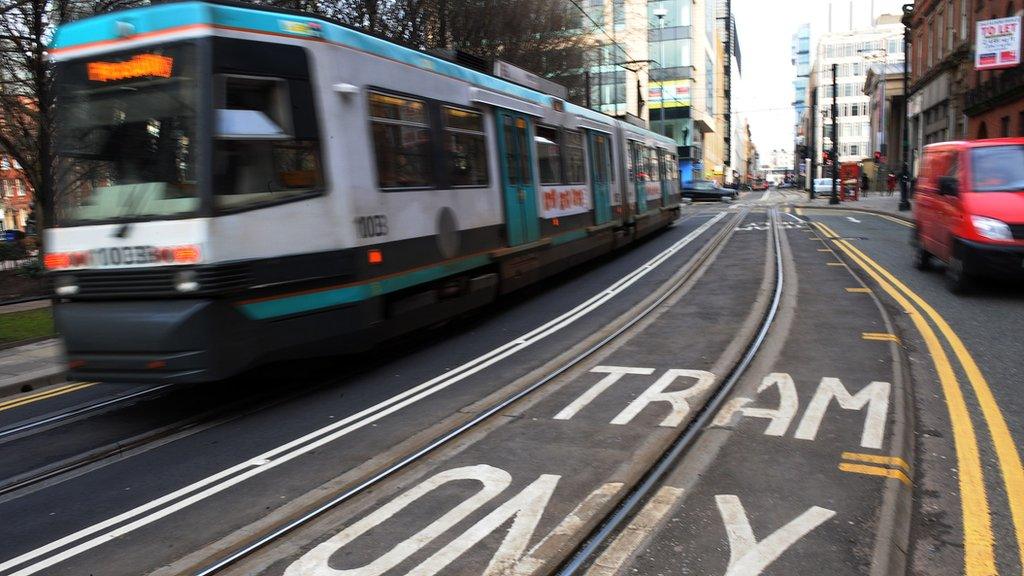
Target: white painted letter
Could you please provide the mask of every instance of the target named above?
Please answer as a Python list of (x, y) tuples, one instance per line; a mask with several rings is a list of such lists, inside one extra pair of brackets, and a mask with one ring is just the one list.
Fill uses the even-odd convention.
[(541, 475), (537, 480), (458, 536), (450, 543), (408, 573), (408, 576), (433, 576), (443, 571), (445, 567), (466, 551), (507, 522), (510, 518), (514, 518), (514, 522), (482, 575), (495, 576), (508, 573), (516, 564), (523, 555), (543, 512), (555, 489), (560, 477), (556, 475)]
[(619, 367), (611, 366), (596, 366), (590, 372), (609, 374), (591, 387), (591, 388), (554, 416), (554, 419), (565, 420), (570, 419), (609, 387), (627, 374), (642, 375), (651, 375), (655, 369), (647, 368)]
[[(673, 428), (682, 423), (689, 411), (689, 405), (685, 399), (699, 395), (709, 389), (715, 380), (715, 376), (710, 372), (694, 370), (670, 369), (612, 420), (611, 424), (626, 425), (649, 404), (658, 401), (669, 402), (673, 410), (659, 425)], [(679, 377), (689, 377), (698, 380), (693, 386), (684, 390), (672, 392), (663, 391)]]
[[(511, 477), (506, 471), (486, 465), (477, 465), (458, 468), (439, 473), (416, 486), (312, 549), (288, 567), (284, 576), (377, 576), (390, 570), (511, 485)], [(416, 534), (402, 542), (366, 566), (350, 569), (334, 569), (329, 566), (330, 557), (343, 547), (393, 516), (418, 499), (444, 484), (459, 480), (477, 480), (483, 485), (479, 492), (459, 504)]]
[(763, 434), (773, 436), (784, 436), (798, 409), (799, 404), (795, 385), (790, 375), (785, 373), (771, 373), (763, 379), (757, 390), (759, 394), (774, 384), (778, 389), (780, 397), (778, 409), (745, 407), (752, 401), (748, 398), (741, 397), (729, 401), (713, 422), (713, 426), (730, 426), (734, 414), (739, 413), (747, 417), (766, 418), (771, 420)]
[(872, 382), (852, 397), (838, 378), (826, 378), (822, 379), (816, 392), (808, 406), (794, 436), (799, 439), (814, 440), (822, 420), (832, 398), (834, 398), (841, 408), (848, 410), (859, 410), (868, 405), (861, 441), (861, 446), (865, 448), (878, 449), (882, 448), (891, 386), (888, 382)]
[(728, 536), (730, 551), (728, 568), (725, 576), (757, 576), (798, 540), (834, 515), (834, 511), (814, 506), (760, 542), (756, 541), (746, 513), (738, 497), (734, 495), (716, 495), (716, 501)]

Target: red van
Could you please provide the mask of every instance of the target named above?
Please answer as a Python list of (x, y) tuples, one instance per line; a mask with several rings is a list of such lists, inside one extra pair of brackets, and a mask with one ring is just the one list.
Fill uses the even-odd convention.
[(1024, 138), (1004, 138), (963, 142), (947, 142), (926, 146), (914, 190), (914, 216), (916, 227), (914, 236), (915, 264), (919, 269), (927, 269), (933, 257), (945, 262), (949, 287), (955, 292), (967, 291), (976, 277), (983, 276), (1008, 276), (1024, 278)]

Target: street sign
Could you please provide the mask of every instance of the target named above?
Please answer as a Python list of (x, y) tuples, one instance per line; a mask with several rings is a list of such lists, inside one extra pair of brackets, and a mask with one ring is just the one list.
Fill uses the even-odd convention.
[(977, 21), (975, 56), (975, 70), (988, 70), (1014, 67), (1020, 64), (1021, 38), (1021, 15), (1012, 17), (981, 21)]

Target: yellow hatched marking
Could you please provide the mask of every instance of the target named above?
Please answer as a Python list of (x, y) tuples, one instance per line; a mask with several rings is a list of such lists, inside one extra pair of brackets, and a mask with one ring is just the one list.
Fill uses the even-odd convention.
[(826, 252), (830, 253), (834, 251), (828, 248), (821, 248), (816, 250), (819, 252)]
[(855, 287), (853, 288), (846, 288), (846, 291), (850, 293), (871, 293), (871, 289), (864, 287)]
[(1016, 444), (1010, 432), (1000, 408), (987, 382), (973, 358), (962, 341), (945, 320), (935, 309), (894, 276), (851, 244), (850, 249), (859, 254), (919, 306), (937, 326), (952, 348), (966, 375), (977, 398), (982, 414), (990, 433), (1002, 474), (1009, 506), (1015, 529), (1019, 558), (1024, 558), (1024, 467)]
[(837, 466), (841, 471), (855, 473), (878, 476), (896, 479), (908, 486), (913, 485), (905, 473), (899, 470), (863, 464), (854, 464), (842, 462)]
[(72, 383), (26, 396), (9, 400), (0, 404), (0, 411), (8, 410), (49, 398), (58, 396), (86, 388), (93, 386), (96, 383)]
[[(965, 399), (948, 356), (935, 331), (916, 307), (891, 283), (877, 270), (860, 257), (862, 253), (845, 240), (837, 240), (836, 245), (882, 287), (906, 312), (923, 338), (937, 372), (951, 421), (958, 467), (958, 476), (964, 544), (964, 576), (991, 576), (997, 573), (994, 556), (994, 542), (989, 505), (981, 465), (976, 433)], [(833, 231), (826, 225), (816, 222), (815, 226), (824, 233), (834, 235)]]
[(909, 475), (911, 471), (909, 464), (903, 459), (899, 457), (870, 454), (847, 452), (843, 452), (841, 456), (842, 459), (890, 466), (899, 468)]
[(890, 341), (899, 343), (900, 341), (899, 337), (893, 334), (889, 333), (870, 333), (866, 332), (861, 335), (864, 340), (883, 341)]

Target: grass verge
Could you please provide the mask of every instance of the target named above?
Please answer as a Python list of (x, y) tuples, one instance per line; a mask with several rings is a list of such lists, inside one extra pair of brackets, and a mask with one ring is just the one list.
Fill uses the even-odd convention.
[(28, 341), (55, 336), (51, 307), (37, 309), (0, 314), (0, 345), (7, 345), (22, 341)]

